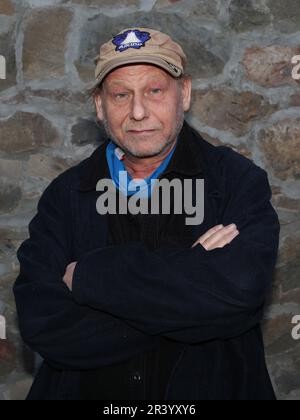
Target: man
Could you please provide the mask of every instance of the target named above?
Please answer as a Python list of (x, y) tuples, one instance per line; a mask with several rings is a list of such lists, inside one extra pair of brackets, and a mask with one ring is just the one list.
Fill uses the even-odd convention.
[[(215, 147), (206, 142), (184, 120), (184, 112), (189, 110), (191, 99), (191, 80), (185, 73), (186, 57), (181, 47), (161, 32), (144, 28), (125, 29), (101, 48), (97, 63), (94, 95), (98, 118), (103, 122), (109, 137), (89, 158), (52, 181), (38, 204), (38, 212), (30, 225), (30, 238), (19, 248), (20, 273), (14, 288), (22, 337), (27, 344), (45, 359), (27, 399), (121, 399), (148, 400), (157, 399), (216, 400), (275, 399), (266, 366), (260, 326), (266, 296), (270, 288), (277, 255), (279, 228), (278, 218), (270, 203), (271, 193), (266, 173), (249, 160), (225, 147)], [(128, 181), (145, 180), (146, 200), (151, 201), (153, 190), (147, 189), (153, 179), (193, 181), (191, 189), (195, 195), (195, 180), (204, 179), (204, 220), (200, 225), (187, 225), (185, 215), (173, 211), (178, 204), (173, 197), (171, 214), (141, 214), (120, 213), (98, 214), (95, 205), (101, 194), (95, 189), (99, 180), (108, 179), (114, 182), (116, 194), (128, 200), (134, 196), (128, 184), (121, 185), (119, 175), (121, 170), (129, 175)]]

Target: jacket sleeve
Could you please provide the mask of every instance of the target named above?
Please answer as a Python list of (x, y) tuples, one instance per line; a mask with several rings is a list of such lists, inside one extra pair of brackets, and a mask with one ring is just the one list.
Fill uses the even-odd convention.
[(227, 191), (225, 208), (221, 222), (225, 225), (237, 223), (240, 234), (232, 243), (221, 249), (207, 251), (200, 244), (193, 248), (172, 248), (165, 245), (154, 251), (148, 251), (139, 241), (130, 245), (98, 249), (83, 256), (76, 268), (74, 275), (73, 292), (77, 301), (108, 312), (125, 320), (142, 331), (153, 335), (158, 334), (179, 341), (191, 344), (216, 339), (225, 339), (240, 335), (258, 324), (262, 317), (262, 311), (267, 294), (272, 282), (272, 276), (277, 256), (279, 229), (278, 217), (270, 202), (271, 192), (266, 172), (252, 164), (250, 168), (237, 178), (233, 188)]
[(29, 225), (30, 238), (25, 241), (18, 250), (18, 257), (20, 264), (20, 272), (14, 287), (20, 330), (24, 342), (34, 351), (40, 354), (49, 364), (58, 369), (92, 369), (121, 362), (129, 359), (143, 350), (154, 345), (155, 339), (134, 329), (113, 315), (81, 305), (75, 302), (72, 295), (62, 280), (66, 267), (71, 262), (71, 235), (68, 231), (67, 215), (68, 203), (65, 198), (68, 194), (67, 188), (59, 186), (60, 181), (56, 178), (46, 190), (39, 201), (37, 214)]

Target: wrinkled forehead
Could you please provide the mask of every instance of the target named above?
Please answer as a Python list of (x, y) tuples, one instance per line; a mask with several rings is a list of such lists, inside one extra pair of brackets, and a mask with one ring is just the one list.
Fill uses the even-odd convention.
[(107, 86), (111, 87), (117, 85), (128, 85), (135, 86), (144, 84), (152, 81), (156, 82), (160, 82), (169, 83), (173, 80), (175, 80), (168, 72), (162, 69), (157, 66), (150, 64), (144, 64), (132, 64), (119, 67), (111, 71), (106, 77), (103, 82)]

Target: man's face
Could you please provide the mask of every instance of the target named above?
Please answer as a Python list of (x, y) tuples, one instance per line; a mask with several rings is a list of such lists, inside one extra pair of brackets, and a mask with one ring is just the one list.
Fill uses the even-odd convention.
[(98, 119), (103, 122), (106, 130), (110, 138), (127, 153), (138, 158), (147, 158), (161, 155), (174, 143), (182, 127), (184, 119), (184, 112), (189, 110), (191, 99), (191, 80), (185, 80), (180, 82), (173, 78), (164, 70), (152, 65), (134, 64), (116, 69), (104, 79), (102, 92), (95, 98)]

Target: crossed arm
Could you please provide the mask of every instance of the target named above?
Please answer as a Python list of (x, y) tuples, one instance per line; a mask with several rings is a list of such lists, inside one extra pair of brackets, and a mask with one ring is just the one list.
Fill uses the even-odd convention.
[[(65, 221), (67, 216), (62, 214), (62, 201), (64, 194), (58, 181), (53, 182), (43, 195), (40, 201), (37, 215), (30, 224), (30, 238), (24, 242), (18, 252), (20, 263), (20, 274), (14, 287), (21, 333), (25, 342), (55, 367), (66, 369), (92, 369), (127, 360), (140, 352), (154, 347), (161, 336), (192, 344), (212, 339), (220, 339), (235, 336), (244, 332), (259, 322), (267, 290), (270, 286), (277, 254), (279, 229), (278, 218), (270, 203), (271, 194), (266, 175), (263, 171), (255, 171), (246, 175), (242, 181), (243, 188), (238, 188), (227, 206), (222, 221), (225, 226), (235, 221), (237, 228), (230, 232), (228, 227), (218, 226), (206, 233), (189, 249), (163, 247), (153, 252), (148, 251), (141, 243), (96, 249), (82, 257), (75, 266), (69, 266), (71, 259)], [(68, 279), (73, 279), (73, 293), (66, 287)], [(115, 269), (122, 266), (122, 275)]]
[[(217, 226), (204, 235), (190, 248), (172, 248), (165, 245), (154, 251), (150, 251), (140, 242), (102, 249), (96, 249), (82, 257), (78, 263), (68, 268), (73, 272), (65, 274), (65, 282), (70, 281), (69, 286), (76, 301), (81, 304), (105, 311), (124, 320), (131, 326), (149, 335), (160, 335), (186, 343), (198, 343), (209, 340), (230, 338), (245, 332), (259, 323), (262, 317), (264, 303), (272, 281), (273, 272), (277, 256), (279, 229), (278, 217), (270, 203), (271, 193), (266, 172), (252, 165), (237, 181), (235, 190), (228, 192), (227, 202), (222, 221), (225, 226)], [(236, 226), (228, 226), (234, 219)]]
[[(239, 234), (237, 227), (234, 223), (225, 227), (222, 225), (218, 225), (212, 228), (198, 239), (192, 246), (192, 248), (199, 244), (203, 246), (207, 251), (210, 251), (219, 248), (223, 248), (231, 243)], [(77, 262), (72, 262), (67, 266), (66, 271), (64, 275), (63, 280), (67, 287), (72, 291), (73, 285), (73, 277)]]

